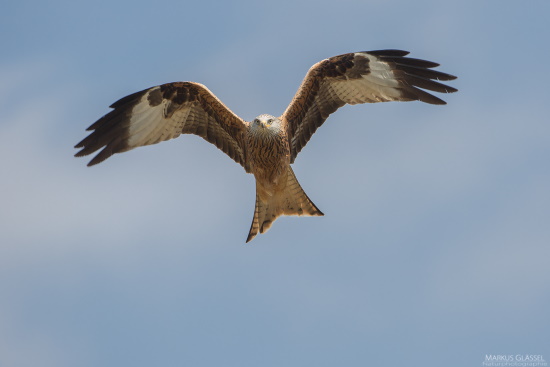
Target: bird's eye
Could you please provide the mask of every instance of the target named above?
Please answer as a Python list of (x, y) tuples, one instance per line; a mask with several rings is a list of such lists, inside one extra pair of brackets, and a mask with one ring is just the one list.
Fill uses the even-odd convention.
[(254, 119), (254, 123), (257, 124), (259, 123), (259, 120), (258, 119)]
[(266, 122), (269, 124), (272, 124), (273, 120), (274, 119), (270, 119)]

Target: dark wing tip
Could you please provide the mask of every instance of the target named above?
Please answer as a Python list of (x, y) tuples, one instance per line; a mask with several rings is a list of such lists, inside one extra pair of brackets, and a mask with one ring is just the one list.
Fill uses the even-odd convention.
[(406, 57), (398, 52), (389, 52), (375, 51), (374, 53), (369, 52), (388, 64), (394, 71), (394, 75), (401, 81), (403, 97), (408, 100), (419, 100), (430, 104), (445, 105), (446, 102), (424, 90), (432, 91), (442, 93), (453, 93), (459, 90), (437, 81), (450, 81), (458, 78), (455, 76), (432, 69), (441, 65), (431, 61)]
[(458, 91), (458, 89), (456, 88), (445, 85), (446, 89), (445, 93), (454, 93)]
[(394, 49), (387, 49), (383, 50), (363, 51), (362, 52), (377, 56), (398, 57), (402, 57), (407, 55), (411, 52), (402, 50)]
[[(73, 155), (76, 157), (82, 157), (88, 155), (89, 153), (84, 152), (84, 149), (83, 149)], [(75, 148), (80, 148), (76, 146), (75, 146)]]
[(428, 101), (424, 101), (424, 102), (435, 105), (447, 105), (447, 102), (437, 97), (434, 97), (432, 100)]
[[(102, 162), (115, 153), (108, 147), (106, 147), (102, 150), (93, 158), (90, 161), (87, 165), (89, 167), (97, 164)], [(87, 156), (93, 153), (93, 151), (87, 151), (85, 147), (74, 155), (76, 157), (82, 157)]]
[(111, 149), (108, 149), (108, 147), (106, 147), (90, 161), (87, 165), (89, 167), (98, 164), (102, 162), (108, 158), (113, 155), (113, 153)]
[(133, 108), (147, 90), (144, 90), (122, 98), (110, 106), (114, 109), (98, 120), (86, 130), (92, 132), (73, 147), (81, 150), (75, 154), (75, 157), (83, 157), (102, 149), (87, 165), (90, 166), (100, 163), (115, 153), (127, 150), (128, 130), (129, 126), (128, 124), (131, 112)]
[(430, 104), (437, 105), (444, 105), (448, 103), (438, 97), (431, 94), (415, 86), (408, 86), (401, 89), (402, 98), (406, 101), (412, 101), (416, 100)]
[(445, 74), (447, 79), (438, 79), (441, 80), (449, 81), (457, 79), (457, 76), (456, 76), (449, 74)]

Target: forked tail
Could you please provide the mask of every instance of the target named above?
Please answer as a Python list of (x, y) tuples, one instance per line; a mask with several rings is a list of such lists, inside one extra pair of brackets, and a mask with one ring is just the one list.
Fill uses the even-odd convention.
[(286, 215), (311, 216), (322, 216), (324, 215), (309, 198), (305, 193), (296, 178), (292, 169), (289, 167), (286, 186), (283, 190), (274, 192), (271, 196), (256, 180), (256, 199), (254, 216), (248, 237), (246, 242), (250, 241), (259, 233), (265, 233), (279, 216)]

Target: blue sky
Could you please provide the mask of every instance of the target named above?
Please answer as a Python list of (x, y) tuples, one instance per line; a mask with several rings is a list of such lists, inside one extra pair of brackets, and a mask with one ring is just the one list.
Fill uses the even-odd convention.
[[(321, 366), (480, 366), (487, 354), (540, 354), (550, 361), (550, 224), (550, 136), (548, 92), (550, 51), (547, 1), (340, 1), (216, 2), (89, 1), (23, 1), (4, 3), (0, 17), (0, 166), (2, 173), (0, 184), (0, 366)], [(460, 92), (443, 96), (449, 105), (435, 106), (419, 103), (391, 103), (346, 107), (333, 114), (299, 155), (293, 168), (306, 193), (326, 215), (320, 218), (281, 217), (267, 233), (244, 245), (254, 208), (254, 178), (212, 146), (193, 135), (118, 155), (93, 168), (86, 167), (87, 159), (75, 159), (73, 146), (85, 136), (85, 128), (107, 112), (110, 104), (127, 94), (166, 82), (188, 80), (204, 83), (238, 115), (249, 120), (262, 113), (282, 114), (311, 64), (340, 53), (385, 48), (406, 49), (415, 57), (441, 62), (440, 70), (460, 77), (451, 83)]]

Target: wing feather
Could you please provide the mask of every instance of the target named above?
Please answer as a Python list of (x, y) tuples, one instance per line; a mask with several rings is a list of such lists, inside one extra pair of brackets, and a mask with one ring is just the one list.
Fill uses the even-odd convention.
[(101, 149), (99, 153), (89, 162), (89, 166), (99, 163), (116, 153), (124, 152), (140, 146), (150, 145), (178, 137), (181, 134), (195, 134), (213, 144), (242, 166), (249, 172), (244, 141), (244, 134), (248, 124), (226, 107), (217, 97), (201, 84), (189, 82), (176, 82), (153, 87), (127, 96), (112, 104), (113, 110), (91, 125), (87, 130), (92, 132), (74, 147), (82, 149), (74, 155), (78, 157), (91, 154)]
[(452, 93), (458, 90), (437, 81), (448, 81), (456, 79), (455, 76), (434, 70), (439, 64), (429, 61), (406, 57), (410, 52), (399, 50), (379, 50), (375, 51), (352, 53), (336, 56), (322, 61), (312, 66), (303, 81), (292, 101), (281, 118), (286, 125), (291, 143), (291, 163), (295, 160), (296, 156), (307, 143), (318, 127), (320, 127), (329, 115), (345, 104), (353, 104), (398, 101), (410, 101), (417, 100), (432, 104), (446, 104), (443, 100), (425, 91), (426, 90), (443, 93)]

